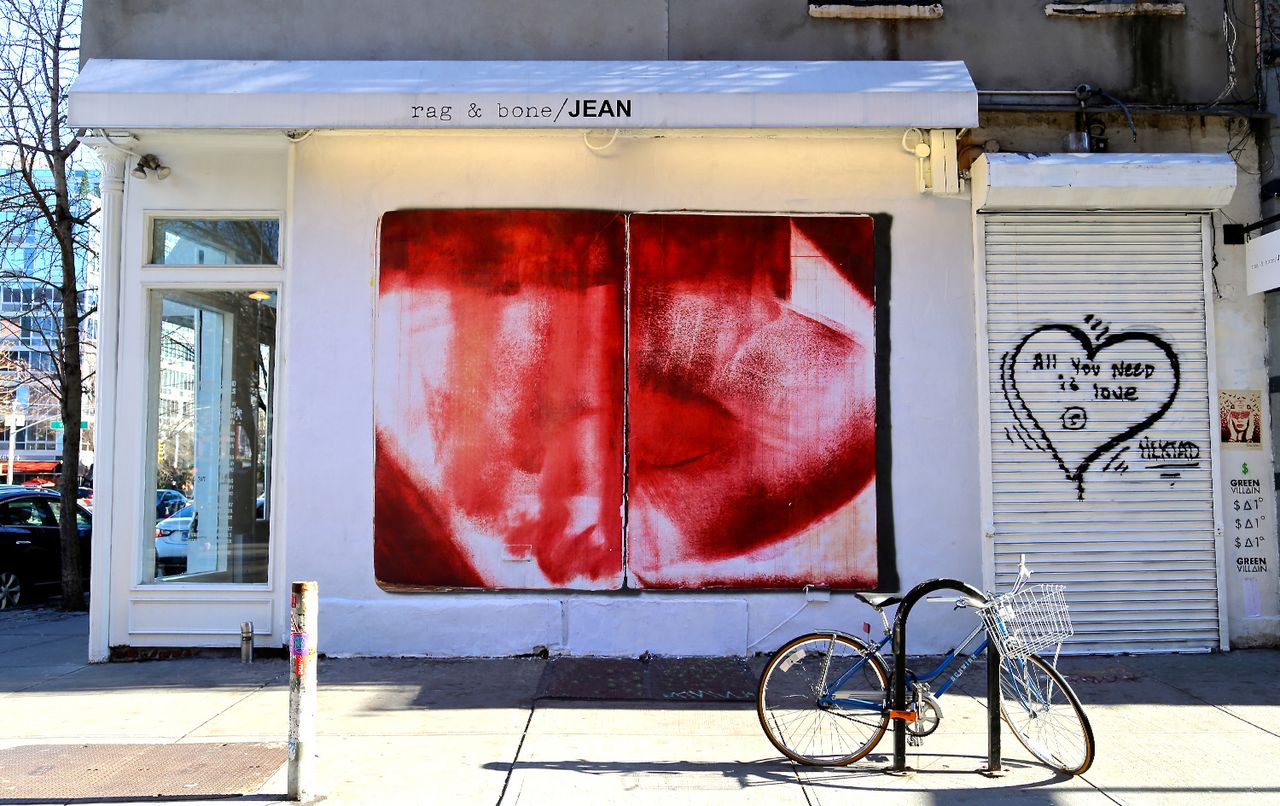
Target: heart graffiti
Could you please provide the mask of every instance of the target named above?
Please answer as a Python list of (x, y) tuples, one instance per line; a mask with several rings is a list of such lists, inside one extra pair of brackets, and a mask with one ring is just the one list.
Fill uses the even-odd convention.
[(1158, 422), (1171, 409), (1180, 387), (1180, 368), (1177, 356), (1168, 342), (1148, 333), (1132, 332), (1091, 338), (1082, 329), (1066, 324), (1048, 324), (1033, 329), (1001, 361), (1002, 392), (1015, 420), (1014, 429), (1026, 447), (1051, 454), (1068, 479), (1076, 484), (1079, 500), (1084, 500), (1084, 474), (1094, 462)]

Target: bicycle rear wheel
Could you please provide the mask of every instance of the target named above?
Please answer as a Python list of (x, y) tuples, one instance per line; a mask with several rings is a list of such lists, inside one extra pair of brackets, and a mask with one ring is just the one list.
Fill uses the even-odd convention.
[(1002, 658), (1000, 674), (1001, 712), (1006, 722), (1020, 741), (1036, 758), (1055, 769), (1068, 774), (1077, 775), (1084, 773), (1092, 763), (1095, 747), (1092, 728), (1076, 695), (1059, 673), (1048, 662), (1035, 654), (1023, 659)]
[(889, 676), (885, 665), (870, 645), (850, 636), (814, 633), (795, 638), (776, 652), (764, 669), (757, 694), (757, 707), (760, 724), (772, 744), (787, 757), (807, 765), (837, 766), (851, 763), (867, 755), (883, 736), (889, 721), (887, 707)]

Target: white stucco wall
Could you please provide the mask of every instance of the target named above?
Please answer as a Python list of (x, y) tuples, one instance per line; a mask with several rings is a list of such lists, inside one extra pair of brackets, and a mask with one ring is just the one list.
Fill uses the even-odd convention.
[[(286, 285), (286, 407), (282, 410), (281, 501), (288, 512), (287, 577), (320, 581), (326, 651), (333, 653), (502, 654), (528, 652), (539, 646), (570, 654), (737, 654), (772, 647), (808, 625), (840, 625), (857, 630), (870, 613), (847, 596), (809, 604), (790, 624), (765, 635), (804, 604), (804, 594), (723, 592), (390, 594), (376, 587), (372, 568), (372, 344), (377, 221), (388, 210), (431, 207), (585, 208), (589, 209), (887, 213), (892, 215), (892, 323), (895, 520), (903, 586), (937, 575), (978, 579), (981, 567), (976, 480), (976, 397), (972, 368), (975, 357), (968, 202), (920, 195), (914, 187), (914, 160), (901, 150), (898, 131), (874, 133), (648, 135), (623, 135), (601, 153), (587, 148), (580, 133), (533, 135), (315, 135), (296, 147), (291, 257)], [(912, 640), (939, 650), (944, 639), (921, 619)], [(593, 145), (609, 141), (608, 132), (591, 134)]]
[[(394, 209), (488, 207), (815, 213), (882, 213), (891, 216), (891, 385), (894, 518), (901, 590), (929, 577), (956, 576), (982, 585), (983, 552), (971, 206), (968, 197), (940, 198), (916, 192), (914, 160), (900, 148), (901, 131), (868, 131), (625, 133), (601, 152), (586, 147), (581, 133), (317, 133), (292, 146), (279, 134), (148, 134), (134, 149), (157, 152), (174, 173), (167, 182), (129, 180), (126, 195), (117, 452), (110, 466), (120, 504), (111, 509), (110, 643), (138, 645), (231, 645), (240, 620), (252, 614), (262, 645), (280, 645), (288, 631), (288, 580), (319, 581), (321, 650), (330, 654), (505, 655), (546, 649), (567, 654), (733, 654), (769, 650), (805, 628), (832, 625), (857, 632), (874, 614), (847, 595), (806, 603), (803, 592), (387, 593), (374, 584), (372, 351), (378, 219)], [(151, 524), (145, 520), (146, 288), (230, 282), (246, 288), (280, 283), (283, 318), (274, 490), (272, 583), (264, 587), (135, 585)], [(144, 268), (144, 226), (148, 212), (283, 212), (285, 245), (283, 270)], [(1242, 298), (1240, 250), (1220, 247), (1215, 325), (1222, 388), (1266, 388), (1261, 301)], [(910, 630), (912, 652), (942, 651), (957, 635), (949, 608), (924, 605)], [(1244, 222), (1255, 212), (1256, 180), (1243, 173), (1230, 215)], [(1211, 131), (1167, 150), (1225, 150), (1223, 133)], [(592, 144), (607, 143), (610, 132), (596, 132)], [(1271, 475), (1268, 450), (1260, 474)]]
[[(1258, 219), (1259, 178), (1256, 155), (1246, 151), (1237, 156), (1241, 164), (1236, 195), (1214, 220), (1217, 237), (1213, 310), (1218, 389), (1226, 391), (1239, 390), (1261, 393), (1263, 423), (1259, 446), (1222, 446), (1218, 478), (1221, 485), (1224, 565), (1220, 580), (1225, 593), (1231, 647), (1280, 646), (1280, 554), (1277, 537), (1272, 435), (1268, 367), (1268, 340), (1264, 295), (1247, 293), (1245, 246), (1221, 244), (1222, 223), (1250, 223)], [(1233, 482), (1253, 483), (1260, 482), (1261, 512), (1241, 511), (1242, 501), (1255, 499), (1253, 495), (1242, 495), (1233, 490)], [(1258, 528), (1247, 528), (1246, 522), (1254, 514), (1265, 518)]]

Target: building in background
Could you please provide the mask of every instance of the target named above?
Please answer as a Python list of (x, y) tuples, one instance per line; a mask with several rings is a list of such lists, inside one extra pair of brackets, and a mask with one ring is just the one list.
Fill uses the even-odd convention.
[[(249, 3), (141, 12), (125, 0), (96, 0), (85, 8), (82, 73), (71, 94), (72, 125), (94, 128), (103, 166), (103, 302), (94, 591), (90, 656), (100, 661), (116, 646), (233, 645), (247, 620), (265, 645), (287, 640), (288, 580), (318, 580), (330, 654), (739, 654), (767, 650), (801, 627), (849, 622), (849, 596), (813, 596), (811, 587), (900, 589), (939, 575), (1007, 588), (1024, 554), (1043, 580), (1068, 584), (1078, 631), (1069, 651), (1194, 651), (1277, 643), (1280, 626), (1264, 295), (1247, 293), (1244, 248), (1222, 239), (1222, 224), (1256, 222), (1270, 175), (1268, 7), (1246, 0), (1151, 3), (778, 3), (771, 0), (496, 3)], [(195, 504), (182, 575), (159, 573), (152, 498), (183, 471)], [(921, 651), (936, 651), (953, 626), (942, 616), (912, 634)]]
[[(58, 399), (57, 358), (60, 354), (62, 302), (56, 283), (60, 282), (61, 263), (50, 233), (42, 229), (43, 217), (24, 223), (17, 223), (15, 210), (3, 225), (7, 238), (0, 255), (0, 397), (0, 408), (7, 417), (17, 414), (22, 426), (7, 424), (0, 432), (0, 484), (9, 478), (10, 436), (15, 436), (13, 448), (14, 463), (12, 478), (15, 483), (53, 483), (61, 472), (62, 435)], [(91, 313), (82, 323), (84, 375), (87, 380), (84, 411), (92, 411), (92, 387), (96, 364), (98, 270), (94, 244), (85, 244), (76, 258), (83, 274), (80, 308)], [(74, 186), (73, 199), (80, 214), (88, 215), (98, 204), (98, 172), (80, 168), (69, 173)], [(82, 432), (82, 474), (89, 482), (93, 460), (93, 426), (91, 421)], [(4, 181), (17, 183), (20, 179), (15, 174)]]

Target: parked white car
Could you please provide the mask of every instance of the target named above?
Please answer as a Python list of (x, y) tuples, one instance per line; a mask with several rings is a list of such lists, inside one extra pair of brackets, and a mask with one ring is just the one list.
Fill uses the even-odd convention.
[(155, 555), (157, 576), (167, 576), (184, 573), (186, 571), (191, 523), (195, 515), (195, 504), (191, 503), (181, 508), (169, 517), (157, 523), (155, 531)]
[[(187, 573), (188, 550), (193, 522), (196, 516), (196, 506), (193, 500), (178, 510), (172, 515), (157, 523), (155, 533), (155, 557), (157, 577), (178, 575)], [(256, 501), (256, 518), (261, 521), (265, 518), (265, 499), (260, 497)]]

